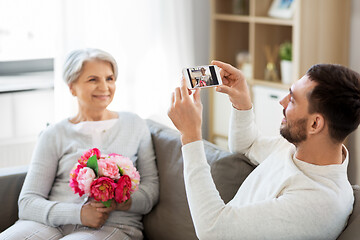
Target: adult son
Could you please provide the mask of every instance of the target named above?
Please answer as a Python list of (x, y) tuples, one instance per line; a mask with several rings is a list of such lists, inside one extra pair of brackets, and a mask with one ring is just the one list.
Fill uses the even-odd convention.
[(232, 152), (244, 153), (257, 167), (245, 180), (234, 197), (228, 204), (224, 204), (213, 182), (206, 159), (201, 135), (202, 106), (198, 88), (195, 92), (192, 101), (183, 80), (180, 88), (175, 89), (168, 115), (181, 133), (185, 184), (188, 201), (197, 236), (202, 239), (336, 239), (344, 228), (351, 212), (354, 200), (352, 188), (347, 178), (348, 152), (343, 144), (346, 137), (358, 127), (360, 119), (360, 78), (358, 73), (339, 65), (321, 64), (312, 66), (305, 75), (291, 86), (289, 93), (279, 102), (283, 107), (284, 118), (281, 123), (280, 132), (283, 137), (271, 138), (262, 136), (256, 128), (250, 95), (244, 76), (239, 70), (227, 64), (217, 61), (212, 63), (220, 67), (224, 85), (217, 87), (217, 91), (227, 94), (233, 106), (230, 122), (229, 137), (229, 147)]

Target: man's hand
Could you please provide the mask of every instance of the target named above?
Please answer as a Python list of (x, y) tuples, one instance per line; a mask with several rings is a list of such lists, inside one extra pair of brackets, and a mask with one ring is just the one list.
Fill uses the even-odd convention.
[(229, 64), (224, 63), (219, 61), (212, 61), (212, 64), (217, 66), (221, 68), (220, 73), (223, 83), (223, 85), (217, 87), (215, 91), (228, 94), (229, 98), (233, 105), (233, 107), (239, 110), (247, 110), (251, 109), (252, 105), (249, 90), (247, 85), (246, 80), (242, 72)]
[(171, 105), (168, 111), (168, 115), (174, 124), (176, 128), (180, 131), (181, 135), (181, 140), (183, 145), (192, 142), (202, 139), (201, 127), (202, 121), (202, 105), (200, 97), (200, 89), (196, 89), (193, 95), (193, 100), (191, 99), (189, 91), (186, 85), (184, 77), (181, 82), (181, 87), (176, 88), (172, 94)]

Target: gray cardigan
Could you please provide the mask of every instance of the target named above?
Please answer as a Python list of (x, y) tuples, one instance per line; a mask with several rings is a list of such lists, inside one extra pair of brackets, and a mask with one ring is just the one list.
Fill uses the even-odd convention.
[[(69, 174), (80, 156), (87, 150), (98, 146), (92, 146), (92, 136), (77, 132), (69, 121), (66, 119), (56, 124), (51, 125), (41, 133), (33, 154), (31, 164), (19, 197), (19, 218), (36, 221), (52, 226), (56, 226), (68, 224), (81, 224), (80, 215), (81, 208), (85, 200), (85, 196), (81, 197), (74, 194), (69, 186)], [(115, 211), (111, 213), (105, 225), (115, 226), (128, 225), (142, 229), (142, 216), (150, 211), (158, 200), (159, 190), (158, 174), (155, 161), (155, 157), (150, 133), (144, 120), (132, 113), (120, 112), (118, 121), (108, 130), (101, 133), (105, 147), (99, 150), (104, 154), (117, 153), (129, 157), (135, 164), (141, 176), (139, 190), (132, 195), (132, 205), (129, 211)]]

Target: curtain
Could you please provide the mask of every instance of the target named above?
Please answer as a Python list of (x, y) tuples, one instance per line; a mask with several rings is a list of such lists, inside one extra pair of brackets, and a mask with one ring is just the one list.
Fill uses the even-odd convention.
[(59, 36), (55, 61), (55, 119), (59, 120), (77, 113), (77, 103), (70, 93), (62, 78), (63, 63), (67, 54), (73, 49), (89, 47), (102, 49), (112, 54), (117, 61), (119, 69), (119, 73), (117, 81), (117, 88), (114, 99), (108, 109), (116, 111), (129, 111), (134, 112), (144, 118), (150, 118), (168, 125), (171, 125), (167, 115), (167, 110), (169, 106), (171, 93), (179, 84), (181, 77), (181, 69), (186, 66), (192, 66), (194, 62), (193, 16), (193, 5), (192, 0), (139, 0), (133, 1), (105, 0), (101, 1), (93, 0), (62, 0), (61, 5), (61, 18), (59, 24)]

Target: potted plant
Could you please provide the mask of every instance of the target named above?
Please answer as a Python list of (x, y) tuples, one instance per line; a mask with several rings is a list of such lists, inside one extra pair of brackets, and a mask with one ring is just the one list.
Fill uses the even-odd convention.
[(287, 41), (281, 44), (279, 50), (280, 61), (281, 75), (282, 82), (285, 84), (291, 84), (293, 79), (292, 78), (292, 43)]

